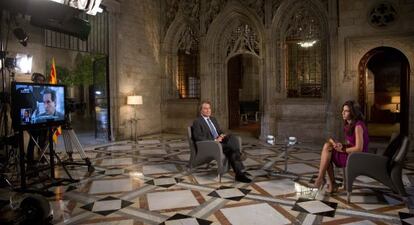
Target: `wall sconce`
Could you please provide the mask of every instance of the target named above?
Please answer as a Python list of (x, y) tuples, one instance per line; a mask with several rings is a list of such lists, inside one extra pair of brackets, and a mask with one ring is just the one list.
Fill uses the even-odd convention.
[(134, 107), (134, 119), (131, 119), (131, 135), (132, 133), (132, 125), (133, 123), (135, 128), (134, 131), (134, 139), (135, 143), (137, 140), (137, 123), (138, 121), (136, 113), (136, 107), (143, 104), (143, 101), (142, 96), (136, 95), (130, 95), (132, 96), (127, 96), (127, 105), (130, 105)]
[(391, 101), (391, 103), (396, 104), (396, 112), (399, 112), (400, 96), (392, 96)]

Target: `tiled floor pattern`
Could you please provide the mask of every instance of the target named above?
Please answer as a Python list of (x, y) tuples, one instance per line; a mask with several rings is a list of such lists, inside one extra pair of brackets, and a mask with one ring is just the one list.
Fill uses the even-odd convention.
[[(410, 199), (403, 199), (387, 190), (369, 187), (382, 187), (372, 179), (361, 177), (357, 180), (351, 203), (347, 204), (346, 195), (343, 191), (335, 195), (326, 195), (323, 190), (309, 189), (309, 183), (318, 171), (319, 149), (313, 149), (305, 145), (297, 146), (289, 150), (289, 158), (287, 168), (288, 174), (294, 175), (295, 180), (288, 176), (270, 176), (268, 171), (284, 172), (284, 145), (272, 146), (253, 140), (242, 144), (247, 157), (245, 164), (253, 182), (249, 184), (234, 182), (233, 173), (224, 174), (220, 184), (212, 168), (201, 167), (191, 173), (187, 170), (186, 165), (189, 155), (188, 143), (183, 136), (162, 134), (148, 137), (136, 143), (128, 142), (112, 143), (91, 149), (87, 152), (96, 168), (92, 174), (88, 173), (86, 167), (70, 167), (71, 174), (81, 181), (69, 185), (50, 188), (57, 194), (49, 199), (54, 213), (54, 224), (163, 224), (167, 225), (180, 224), (234, 224), (238, 225), (295, 224), (414, 224), (414, 217), (405, 203)], [(414, 171), (404, 170), (404, 182), (408, 187), (413, 186)], [(56, 175), (64, 177), (64, 173), (58, 167)]]

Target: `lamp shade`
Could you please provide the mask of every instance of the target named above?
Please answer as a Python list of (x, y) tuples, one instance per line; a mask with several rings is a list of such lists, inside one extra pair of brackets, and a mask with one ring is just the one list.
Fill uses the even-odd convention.
[(391, 101), (391, 103), (398, 104), (400, 103), (400, 96), (392, 96)]
[(143, 104), (142, 96), (134, 95), (130, 96), (127, 96), (127, 104), (130, 105), (139, 105)]

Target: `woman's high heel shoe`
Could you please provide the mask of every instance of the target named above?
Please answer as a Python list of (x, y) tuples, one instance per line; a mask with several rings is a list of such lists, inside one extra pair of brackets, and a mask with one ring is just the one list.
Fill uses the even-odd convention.
[(331, 187), (333, 188), (329, 187), (331, 189), (330, 191), (326, 190), (325, 193), (330, 194), (332, 194), (337, 193), (340, 186), (339, 184), (335, 183), (331, 185), (333, 186)]
[(324, 185), (325, 183), (326, 185), (326, 181), (323, 177), (323, 179), (316, 179), (313, 185), (310, 186), (313, 188), (321, 189)]

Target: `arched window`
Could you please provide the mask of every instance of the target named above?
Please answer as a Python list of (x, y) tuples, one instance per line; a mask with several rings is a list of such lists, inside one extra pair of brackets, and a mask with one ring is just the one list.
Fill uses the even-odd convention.
[(188, 26), (182, 34), (180, 38), (178, 52), (177, 51), (178, 69), (177, 86), (180, 99), (194, 98), (199, 98), (200, 94), (199, 57), (198, 42), (199, 44), (198, 38), (194, 31)]
[(316, 15), (306, 7), (302, 6), (294, 14), (291, 18), (286, 33), (286, 37), (285, 41), (286, 45), (286, 81), (287, 97), (295, 98), (296, 97), (307, 97), (320, 98), (324, 96), (326, 91), (326, 40), (325, 40), (321, 30), (321, 25)]

